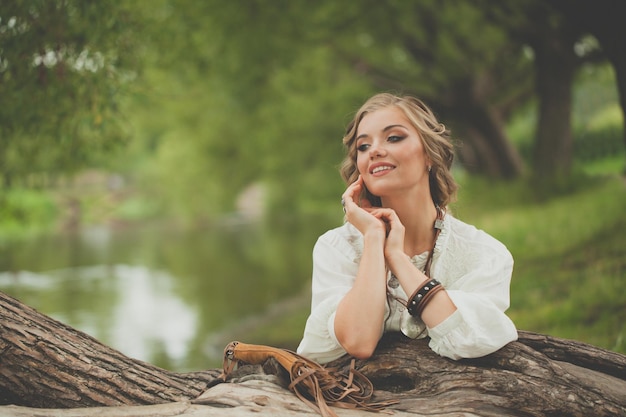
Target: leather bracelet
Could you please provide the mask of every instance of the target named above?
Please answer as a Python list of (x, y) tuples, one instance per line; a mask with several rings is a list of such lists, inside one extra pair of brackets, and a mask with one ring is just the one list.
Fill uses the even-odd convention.
[(418, 305), (417, 309), (416, 310), (416, 315), (420, 318), (425, 308), (429, 303), (432, 299), (436, 293), (444, 289), (442, 285), (440, 284), (439, 284), (434, 287), (426, 294)]
[(440, 282), (434, 279), (429, 279), (425, 284), (417, 289), (411, 296), (407, 304), (407, 310), (410, 315), (415, 317), (419, 317), (418, 310), (419, 305), (420, 305), (425, 297), (436, 287), (441, 286)]

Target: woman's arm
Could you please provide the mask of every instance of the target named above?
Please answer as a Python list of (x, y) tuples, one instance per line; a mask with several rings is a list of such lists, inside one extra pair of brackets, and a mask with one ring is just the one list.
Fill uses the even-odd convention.
[[(385, 257), (390, 269), (398, 279), (403, 289), (408, 296), (413, 294), (426, 283), (431, 279), (426, 274), (416, 268), (404, 251), (404, 247), (405, 229), (395, 211), (388, 209), (378, 209), (372, 212), (374, 215), (384, 219), (389, 226), (389, 232), (385, 244), (384, 251)], [(442, 322), (450, 316), (456, 311), (456, 307), (445, 290), (435, 293), (426, 306), (421, 315), (422, 321), (429, 327), (434, 327)]]
[(374, 351), (384, 329), (384, 317), (386, 309), (386, 271), (383, 250), (385, 238), (384, 231), (374, 231), (363, 236), (364, 247), (356, 278), (352, 287), (338, 305), (334, 322), (335, 334), (339, 342), (348, 353), (357, 358), (364, 359), (370, 357)]
[(430, 347), (439, 354), (454, 359), (484, 356), (497, 350), (517, 338), (517, 329), (505, 312), (509, 306), (510, 292), (510, 284), (513, 268), (513, 258), (504, 245), (489, 235), (469, 225), (454, 220), (456, 232), (449, 237), (447, 244), (434, 268), (434, 277), (443, 283), (447, 294), (458, 309), (445, 320), (433, 327), (429, 327)]
[[(408, 297), (413, 294), (426, 283), (431, 279), (414, 266), (407, 255), (403, 253), (398, 253), (387, 257), (390, 268), (398, 279)], [(428, 303), (424, 309), (420, 317), (426, 326), (430, 328), (437, 326), (453, 314), (457, 309), (454, 303), (445, 290), (436, 293)]]
[(384, 251), (387, 230), (384, 222), (370, 213), (370, 208), (368, 204), (360, 205), (355, 202), (363, 188), (363, 181), (360, 175), (357, 180), (347, 188), (342, 197), (347, 220), (363, 234), (363, 250), (357, 274), (352, 287), (345, 295), (337, 307), (334, 323), (335, 334), (339, 342), (350, 355), (361, 359), (370, 357), (374, 351), (384, 329), (384, 317), (386, 309), (386, 279), (387, 275)]

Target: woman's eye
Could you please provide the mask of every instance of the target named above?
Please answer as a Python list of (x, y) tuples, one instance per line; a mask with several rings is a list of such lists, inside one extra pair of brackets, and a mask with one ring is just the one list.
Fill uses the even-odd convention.
[(366, 151), (369, 147), (371, 145), (367, 144), (360, 144), (362, 145), (358, 145), (356, 149), (357, 149), (358, 152), (362, 152)]
[(402, 136), (389, 136), (387, 140), (390, 142), (397, 142), (402, 140), (406, 137)]

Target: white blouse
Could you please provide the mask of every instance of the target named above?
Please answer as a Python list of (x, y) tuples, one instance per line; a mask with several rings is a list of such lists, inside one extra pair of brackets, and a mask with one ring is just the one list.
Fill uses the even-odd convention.
[[(503, 313), (509, 306), (509, 289), (513, 265), (513, 257), (504, 245), (486, 233), (447, 214), (444, 220), (444, 225), (435, 246), (431, 270), (432, 277), (440, 281), (457, 308), (453, 314), (433, 328), (426, 328), (422, 321), (411, 317), (398, 299), (406, 301), (407, 297), (401, 286), (394, 285), (392, 275), (388, 274), (388, 299), (386, 317), (381, 334), (385, 331), (398, 331), (406, 327), (401, 324), (412, 320), (414, 327), (425, 330), (416, 337), (430, 336), (430, 348), (440, 355), (454, 359), (478, 357), (494, 352), (508, 343), (517, 339), (517, 332), (514, 323)], [(339, 303), (352, 286), (356, 276), (363, 248), (362, 234), (348, 222), (340, 227), (328, 231), (319, 238), (313, 250), (312, 294), (311, 313), (306, 323), (303, 338), (297, 350), (299, 354), (321, 363), (326, 363), (338, 358), (346, 353), (335, 336), (334, 327), (335, 312)], [(428, 252), (412, 257), (413, 264), (423, 270)]]

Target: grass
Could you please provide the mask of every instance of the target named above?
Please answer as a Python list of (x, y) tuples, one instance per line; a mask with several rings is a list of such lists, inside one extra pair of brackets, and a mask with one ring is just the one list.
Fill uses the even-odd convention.
[(626, 168), (625, 157), (623, 153), (622, 153), (586, 163), (582, 168), (583, 172), (588, 175), (593, 176), (600, 176), (609, 174), (615, 172), (619, 172), (626, 173)]
[(517, 263), (511, 290), (512, 296), (512, 306), (509, 314), (520, 328), (583, 341), (615, 351), (626, 353), (626, 269), (626, 219), (619, 218), (611, 225), (599, 231), (588, 239), (564, 250), (557, 256), (545, 257), (521, 258)]
[[(577, 191), (554, 197), (547, 200), (534, 200), (528, 186), (522, 181), (515, 183), (489, 183), (489, 191), (480, 191), (486, 184), (470, 185), (471, 191), (467, 192), (465, 206), (459, 210), (459, 217), (487, 231), (506, 244), (515, 257), (524, 259), (528, 258), (558, 256), (571, 247), (593, 238), (594, 235), (610, 226), (626, 212), (626, 202), (624, 181), (617, 179), (597, 179), (582, 187)], [(489, 199), (495, 200), (492, 204)]]
[[(507, 245), (516, 260), (511, 289), (511, 307), (508, 313), (520, 329), (578, 340), (626, 354), (626, 229), (626, 182), (620, 177), (606, 177), (593, 181), (575, 192), (554, 197), (546, 201), (534, 201), (526, 184), (490, 184), (486, 198), (476, 190), (486, 190), (486, 184), (482, 182), (467, 184), (467, 201), (459, 210), (467, 215), (463, 219), (484, 229)], [(493, 197), (496, 203), (491, 203), (489, 195)], [(499, 210), (498, 201), (504, 206)]]

